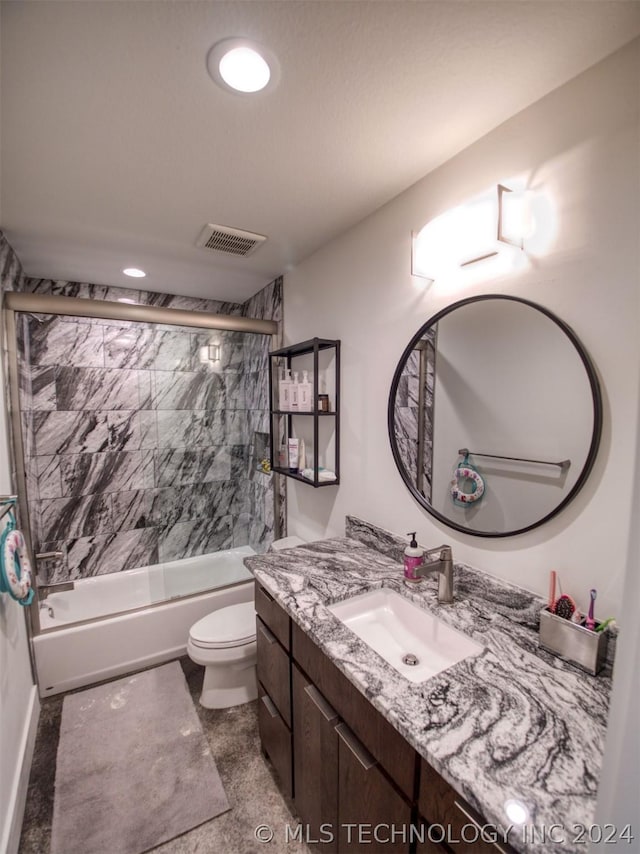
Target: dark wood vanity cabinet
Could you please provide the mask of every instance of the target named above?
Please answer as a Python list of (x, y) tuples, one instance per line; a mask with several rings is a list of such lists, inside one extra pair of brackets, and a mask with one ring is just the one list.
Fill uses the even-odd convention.
[(284, 794), (292, 798), (307, 843), (332, 854), (360, 852), (391, 854), (467, 854), (515, 854), (508, 845), (481, 841), (468, 844), (461, 841), (450, 847), (440, 843), (437, 832), (430, 840), (426, 831), (428, 824), (451, 828), (451, 838), (459, 838), (464, 825), (484, 822), (364, 697), (260, 585), (256, 584), (259, 702), (259, 728), (263, 748), (279, 776)]
[(397, 791), (392, 782), (381, 769), (377, 760), (355, 736), (345, 723), (340, 723), (336, 728), (339, 738), (338, 769), (338, 852), (408, 852), (412, 811), (410, 803)]
[[(427, 818), (429, 822), (445, 830), (455, 842), (451, 847), (460, 854), (516, 854), (513, 848), (501, 839), (492, 840), (497, 835), (495, 827), (487, 823), (423, 758), (421, 762), (419, 806), (421, 814)], [(422, 849), (418, 846), (418, 854), (431, 851), (427, 848)]]
[(293, 738), (293, 760), (295, 787), (294, 801), (300, 819), (308, 828), (305, 838), (318, 841), (319, 847), (328, 852), (337, 852), (338, 803), (337, 796), (338, 774), (338, 736), (336, 729), (340, 719), (337, 713), (308, 678), (293, 663), (292, 676), (292, 688), (294, 723)]
[(258, 723), (262, 749), (271, 761), (279, 777), (283, 791), (289, 798), (293, 795), (292, 743), (291, 720), (292, 722), (290, 663), (290, 621), (287, 615), (274, 601), (268, 592), (256, 584), (255, 599), (256, 610), (257, 668), (259, 701), (258, 706)]

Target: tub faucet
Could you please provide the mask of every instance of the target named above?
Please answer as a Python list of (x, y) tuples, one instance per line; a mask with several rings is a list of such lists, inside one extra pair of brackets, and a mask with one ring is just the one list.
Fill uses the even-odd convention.
[(40, 600), (46, 599), (51, 593), (61, 592), (74, 590), (75, 585), (73, 581), (64, 582), (45, 584), (37, 583), (37, 587), (38, 595)]
[(438, 603), (443, 604), (449, 604), (453, 602), (453, 571), (452, 548), (448, 545), (443, 545), (426, 551), (424, 556), (426, 561), (414, 569), (415, 576), (421, 578), (434, 573), (438, 573)]

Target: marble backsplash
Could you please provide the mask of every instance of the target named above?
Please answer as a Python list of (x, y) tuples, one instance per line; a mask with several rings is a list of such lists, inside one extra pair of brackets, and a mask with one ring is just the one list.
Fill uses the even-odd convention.
[[(268, 448), (268, 353), (273, 343), (270, 336), (83, 318), (19, 315), (19, 339), (22, 424), (34, 551), (62, 551), (65, 559), (42, 574), (51, 582), (102, 574), (247, 544), (262, 553), (274, 538), (274, 478), (258, 467)], [(4, 289), (106, 300), (130, 299), (141, 304), (282, 320), (282, 279), (275, 280), (244, 305), (77, 283), (9, 276), (3, 273)], [(3, 236), (0, 251), (3, 271), (20, 265)], [(206, 346), (214, 340), (221, 345), (221, 360), (215, 364), (206, 358)]]

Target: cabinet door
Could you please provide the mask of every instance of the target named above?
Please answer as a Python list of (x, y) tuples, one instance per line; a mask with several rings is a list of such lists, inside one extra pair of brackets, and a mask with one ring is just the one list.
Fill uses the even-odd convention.
[(337, 834), (338, 738), (335, 727), (338, 722), (338, 715), (320, 693), (294, 664), (293, 671), (293, 721), (294, 743), (294, 802), (302, 823), (305, 827), (304, 838), (310, 842), (317, 841), (319, 847), (328, 852), (337, 852)]
[(409, 851), (410, 838), (411, 808), (379, 768), (375, 759), (357, 739), (343, 722), (336, 727), (339, 738), (338, 779), (339, 819), (339, 854), (346, 852), (362, 852), (386, 854), (402, 854)]
[(420, 810), (430, 823), (446, 830), (456, 842), (449, 846), (459, 854), (511, 854), (515, 854), (513, 848), (503, 840), (494, 825), (486, 823), (427, 762), (423, 759), (421, 765), (421, 778), (419, 804)]

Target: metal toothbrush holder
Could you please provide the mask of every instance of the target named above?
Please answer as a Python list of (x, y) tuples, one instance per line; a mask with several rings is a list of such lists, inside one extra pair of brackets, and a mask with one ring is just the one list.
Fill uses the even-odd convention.
[(539, 642), (540, 646), (596, 676), (605, 664), (609, 634), (607, 629), (601, 632), (593, 631), (581, 625), (555, 615), (546, 606), (540, 613)]

